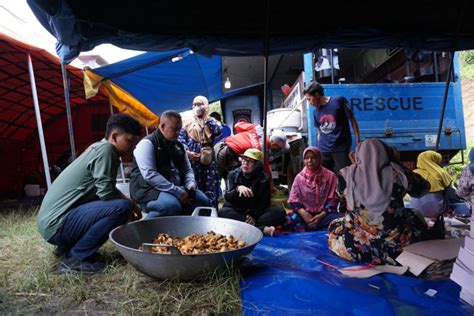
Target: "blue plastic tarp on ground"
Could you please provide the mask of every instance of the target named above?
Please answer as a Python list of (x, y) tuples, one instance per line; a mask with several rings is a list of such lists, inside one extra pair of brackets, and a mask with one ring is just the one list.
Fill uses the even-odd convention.
[[(328, 250), (326, 232), (279, 235), (275, 238), (265, 237), (257, 246), (243, 266), (243, 280), (241, 284), (241, 295), (244, 315), (270, 314), (275, 315), (436, 315), (473, 315), (474, 308), (459, 299), (460, 287), (451, 280), (431, 281), (413, 277), (390, 274), (381, 274), (368, 278), (357, 278), (347, 277), (319, 262), (318, 258), (337, 267), (347, 267), (355, 264), (341, 259)], [(424, 293), (432, 288), (438, 292), (432, 298)]]

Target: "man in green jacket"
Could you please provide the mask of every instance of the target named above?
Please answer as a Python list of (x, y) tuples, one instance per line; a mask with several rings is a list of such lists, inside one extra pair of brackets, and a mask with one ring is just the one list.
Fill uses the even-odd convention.
[(93, 144), (61, 173), (49, 189), (42, 202), (37, 218), (38, 229), (43, 238), (50, 243), (57, 246), (55, 254), (64, 255), (59, 267), (59, 273), (76, 272), (87, 274), (100, 273), (106, 265), (102, 262), (93, 262), (92, 257), (108, 238), (109, 232), (116, 227), (126, 223), (133, 214), (134, 219), (140, 218), (141, 214), (136, 204), (122, 194), (116, 187), (116, 179), (121, 157), (131, 154), (141, 134), (141, 126), (136, 120), (126, 114), (120, 113), (111, 116), (107, 123), (105, 139)]

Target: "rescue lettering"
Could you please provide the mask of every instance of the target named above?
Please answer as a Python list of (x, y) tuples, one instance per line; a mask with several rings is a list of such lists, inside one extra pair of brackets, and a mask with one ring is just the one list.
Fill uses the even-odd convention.
[(423, 110), (423, 97), (419, 96), (414, 97), (375, 97), (353, 98), (349, 98), (349, 102), (353, 111), (382, 111), (389, 110), (393, 111), (398, 110)]

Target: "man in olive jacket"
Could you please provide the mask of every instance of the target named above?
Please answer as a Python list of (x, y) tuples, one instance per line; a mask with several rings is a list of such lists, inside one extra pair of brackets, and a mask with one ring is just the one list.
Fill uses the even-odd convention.
[(93, 144), (64, 170), (53, 183), (46, 194), (41, 205), (37, 218), (38, 230), (45, 240), (56, 246), (55, 254), (64, 256), (59, 266), (59, 273), (78, 272), (85, 274), (94, 274), (102, 271), (105, 266), (104, 262), (93, 262), (92, 257), (107, 239), (111, 230), (127, 222), (133, 213), (136, 219), (142, 216), (136, 204), (122, 194), (116, 187), (116, 178), (121, 156), (130, 155), (141, 135), (141, 126), (136, 120), (123, 113), (111, 116), (107, 123), (105, 139)]

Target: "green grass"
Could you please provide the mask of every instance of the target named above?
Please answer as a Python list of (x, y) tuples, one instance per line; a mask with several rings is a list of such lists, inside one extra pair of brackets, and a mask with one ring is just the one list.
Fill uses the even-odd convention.
[(461, 77), (464, 79), (470, 79), (474, 78), (474, 50), (469, 50), (471, 51), (461, 51), (459, 55), (460, 57), (460, 63)]
[(56, 271), (59, 260), (52, 253), (53, 247), (44, 241), (37, 232), (35, 224), (36, 209), (0, 209), (0, 314), (127, 314), (215, 314), (223, 312), (240, 315), (240, 274), (238, 268), (231, 268), (213, 273), (203, 280), (190, 282), (162, 281), (150, 278), (137, 271), (127, 263), (108, 241), (99, 252), (110, 263), (104, 273), (88, 277), (79, 275), (60, 275)]
[(451, 164), (445, 167), (445, 168), (451, 176), (453, 178), (453, 182), (457, 187), (458, 180), (464, 168), (469, 162), (469, 157), (468, 159), (469, 152), (472, 147), (474, 147), (474, 143), (471, 143), (467, 145), (467, 149), (463, 151), (464, 159), (464, 163), (460, 163), (462, 162), (462, 153), (461, 151), (454, 156), (450, 161)]

